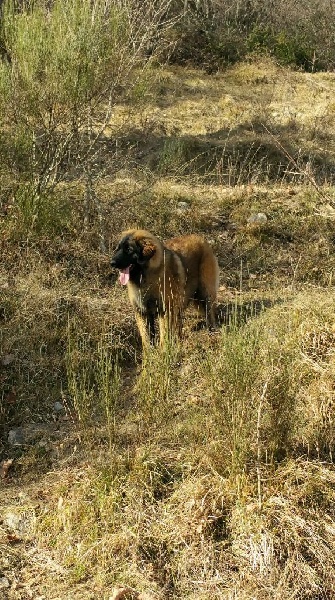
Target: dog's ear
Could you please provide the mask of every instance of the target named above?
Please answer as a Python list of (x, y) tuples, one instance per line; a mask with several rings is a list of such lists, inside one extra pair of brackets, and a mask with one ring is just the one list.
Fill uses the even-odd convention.
[(140, 241), (140, 243), (142, 252), (142, 256), (144, 261), (148, 261), (156, 253), (156, 249), (155, 245), (151, 239), (149, 238), (145, 238)]

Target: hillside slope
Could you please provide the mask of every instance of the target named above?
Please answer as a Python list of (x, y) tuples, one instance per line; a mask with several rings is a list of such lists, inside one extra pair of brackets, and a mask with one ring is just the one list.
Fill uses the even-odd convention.
[[(38, 234), (22, 237), (15, 205), (4, 206), (1, 215), (0, 315), (1, 457), (0, 591), (9, 600), (117, 598), (117, 590), (125, 585), (132, 589), (124, 597), (155, 599), (331, 599), (335, 597), (335, 474), (333, 462), (335, 435), (334, 400), (335, 346), (334, 286), (335, 196), (334, 188), (335, 74), (290, 72), (267, 61), (243, 63), (217, 76), (182, 68), (160, 69), (143, 107), (117, 106), (107, 131), (94, 183), (98, 203), (87, 216), (83, 181), (64, 181), (58, 192), (63, 204), (46, 207), (44, 226)], [(194, 231), (207, 236), (220, 262), (218, 333), (197, 330), (197, 315), (188, 311), (182, 343), (143, 355), (126, 294), (109, 268), (109, 255), (121, 231), (132, 226), (146, 227), (162, 238)]]

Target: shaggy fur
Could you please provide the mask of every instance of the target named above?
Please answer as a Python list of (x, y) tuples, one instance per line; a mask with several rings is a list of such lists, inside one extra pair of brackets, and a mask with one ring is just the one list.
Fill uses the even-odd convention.
[(120, 269), (120, 282), (127, 285), (130, 302), (135, 309), (136, 319), (142, 340), (143, 346), (155, 342), (156, 334), (155, 322), (158, 317), (160, 340), (162, 344), (167, 334), (181, 334), (183, 313), (185, 308), (192, 299), (204, 313), (208, 328), (215, 328), (215, 307), (218, 285), (219, 270), (217, 260), (209, 244), (198, 235), (188, 235), (171, 239), (164, 244), (148, 231), (134, 229), (123, 233), (114, 255), (111, 260), (111, 266)]

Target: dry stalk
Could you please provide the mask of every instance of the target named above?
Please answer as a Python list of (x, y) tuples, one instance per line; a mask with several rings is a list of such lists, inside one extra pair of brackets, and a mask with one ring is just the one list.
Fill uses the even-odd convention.
[(263, 508), (262, 507), (262, 496), (261, 473), (261, 421), (263, 404), (267, 390), (268, 385), (269, 381), (266, 381), (263, 387), (262, 393), (259, 400), (257, 416), (257, 428), (256, 432), (257, 452), (257, 469), (256, 467), (257, 474), (257, 479), (258, 501), (259, 509)]

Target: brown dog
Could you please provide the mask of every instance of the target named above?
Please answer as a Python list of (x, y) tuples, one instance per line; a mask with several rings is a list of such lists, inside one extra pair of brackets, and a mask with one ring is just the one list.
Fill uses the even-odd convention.
[(143, 346), (155, 341), (155, 320), (158, 316), (161, 344), (168, 333), (181, 335), (183, 311), (192, 299), (204, 313), (208, 328), (215, 328), (215, 305), (218, 287), (219, 271), (217, 260), (209, 244), (198, 235), (187, 235), (172, 239), (164, 244), (148, 231), (133, 229), (123, 233), (114, 255), (111, 260), (111, 266), (120, 270), (120, 282), (127, 287), (130, 301), (135, 310), (137, 324), (141, 335)]

